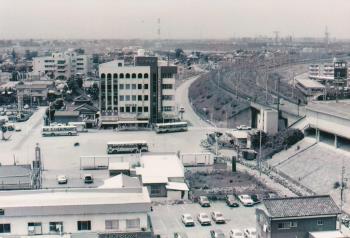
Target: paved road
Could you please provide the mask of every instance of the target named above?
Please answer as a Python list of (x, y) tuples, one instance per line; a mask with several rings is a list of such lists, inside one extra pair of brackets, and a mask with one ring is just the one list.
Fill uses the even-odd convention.
[(191, 122), (192, 126), (196, 128), (211, 127), (211, 125), (204, 121), (200, 119), (196, 113), (194, 111), (189, 100), (188, 94), (190, 85), (200, 76), (196, 76), (189, 79), (185, 80), (185, 82), (180, 85), (176, 90), (176, 98), (178, 106), (181, 107), (181, 106), (185, 108), (185, 112), (183, 115), (183, 119), (188, 121)]

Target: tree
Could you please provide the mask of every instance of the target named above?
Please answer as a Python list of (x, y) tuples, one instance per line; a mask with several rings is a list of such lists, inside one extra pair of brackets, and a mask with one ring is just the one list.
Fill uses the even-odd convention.
[(77, 86), (81, 89), (83, 86), (83, 79), (80, 77), (79, 76), (76, 80)]
[(182, 58), (184, 54), (184, 52), (181, 48), (177, 48), (176, 50), (175, 48), (175, 57), (178, 59)]

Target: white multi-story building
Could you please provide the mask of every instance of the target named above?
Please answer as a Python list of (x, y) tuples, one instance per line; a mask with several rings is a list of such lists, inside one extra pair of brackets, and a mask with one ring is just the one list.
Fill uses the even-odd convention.
[(111, 235), (115, 234), (127, 236), (137, 234), (137, 237), (151, 237), (151, 233), (148, 215), (151, 205), (149, 194), (147, 188), (142, 187), (138, 179), (129, 177), (125, 175), (118, 175), (104, 182), (106, 183), (98, 188), (89, 188), (67, 189), (11, 191), (0, 192), (0, 237), (13, 236), (50, 235), (62, 235), (78, 237), (104, 237), (105, 234)]
[(33, 74), (40, 75), (45, 75), (43, 74), (51, 75), (56, 79), (67, 79), (76, 74), (80, 74), (87, 75), (91, 70), (91, 57), (87, 55), (80, 55), (76, 53), (76, 52), (72, 50), (67, 51), (62, 53), (54, 53), (50, 56), (41, 57), (37, 57), (33, 58)]
[(146, 66), (125, 66), (124, 61), (116, 60), (107, 63), (101, 64), (99, 68), (101, 81), (100, 88), (100, 108), (104, 115), (116, 115), (120, 118), (138, 119), (148, 119), (150, 114), (150, 67)]
[(175, 119), (177, 115), (176, 111), (175, 94), (175, 82), (176, 66), (158, 66), (158, 59), (154, 57), (136, 56), (134, 65), (124, 65), (124, 61), (117, 60), (99, 65), (100, 83), (100, 109), (102, 117), (102, 125), (104, 120), (108, 121), (109, 125), (114, 122), (117, 124), (122, 121), (124, 126), (126, 121), (133, 122), (142, 120), (146, 122), (157, 122), (167, 120)]

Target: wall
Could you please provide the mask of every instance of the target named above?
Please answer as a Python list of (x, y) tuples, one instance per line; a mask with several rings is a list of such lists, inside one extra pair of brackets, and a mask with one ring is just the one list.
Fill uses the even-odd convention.
[[(63, 229), (64, 233), (81, 233), (85, 231), (77, 231), (77, 221), (91, 220), (91, 231), (105, 231), (105, 220), (113, 219), (120, 220), (119, 225), (120, 231), (126, 231), (126, 219), (133, 219), (140, 218), (140, 227), (148, 228), (148, 222), (147, 213), (128, 213), (126, 214), (94, 214), (78, 215), (56, 216), (47, 216), (25, 217), (9, 217), (5, 216), (0, 218), (0, 223), (11, 223), (11, 235), (28, 235), (28, 222), (42, 222), (42, 228), (43, 234), (49, 234), (49, 222), (63, 222)], [(129, 230), (130, 232), (137, 230)]]

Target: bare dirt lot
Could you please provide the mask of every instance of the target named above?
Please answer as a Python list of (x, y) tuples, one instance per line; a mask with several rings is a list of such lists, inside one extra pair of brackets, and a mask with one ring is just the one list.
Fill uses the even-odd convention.
[(208, 171), (198, 172), (186, 171), (186, 178), (191, 188), (191, 193), (194, 200), (200, 195), (204, 195), (208, 196), (211, 200), (219, 200), (224, 199), (225, 194), (250, 194), (248, 195), (257, 194), (261, 198), (265, 197), (270, 193), (274, 192), (258, 181), (252, 176), (245, 172), (240, 171), (233, 173), (229, 171)]

